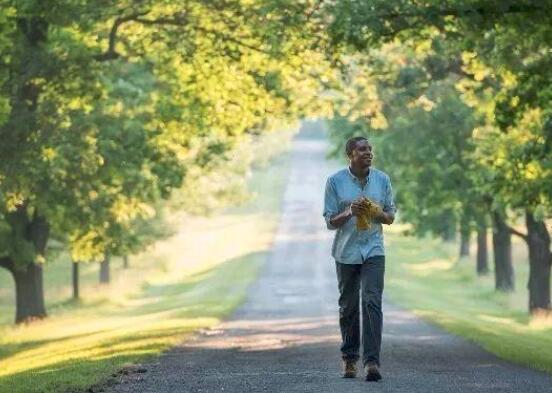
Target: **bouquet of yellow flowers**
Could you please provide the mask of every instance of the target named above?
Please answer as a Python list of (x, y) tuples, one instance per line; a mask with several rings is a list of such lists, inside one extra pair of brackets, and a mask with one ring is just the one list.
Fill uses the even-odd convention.
[(363, 196), (360, 200), (361, 214), (357, 218), (356, 224), (357, 230), (369, 230), (371, 227), (371, 222), (382, 214), (383, 210), (378, 204)]

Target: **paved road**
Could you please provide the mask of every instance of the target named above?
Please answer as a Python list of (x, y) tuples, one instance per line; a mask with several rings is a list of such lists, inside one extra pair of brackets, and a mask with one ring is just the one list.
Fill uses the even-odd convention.
[(247, 301), (230, 319), (215, 330), (203, 332), (166, 353), (154, 363), (145, 365), (146, 372), (124, 376), (107, 390), (113, 392), (219, 392), (234, 393), (257, 392), (366, 392), (475, 392), (552, 392), (552, 376), (505, 363), (473, 345), (429, 325), (405, 310), (386, 304), (382, 356), (383, 382), (369, 383), (360, 378), (349, 380), (340, 378), (339, 335), (337, 320), (337, 292), (334, 266), (330, 256), (331, 235), (322, 224), (321, 211), (324, 178), (336, 168), (324, 160), (326, 146), (323, 141), (299, 137), (295, 142), (292, 170), (284, 199), (282, 220), (269, 258), (258, 281), (251, 287)]

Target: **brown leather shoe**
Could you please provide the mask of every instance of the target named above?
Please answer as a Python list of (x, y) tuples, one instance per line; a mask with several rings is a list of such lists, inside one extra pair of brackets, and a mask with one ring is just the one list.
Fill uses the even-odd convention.
[(369, 363), (365, 365), (366, 379), (366, 381), (378, 381), (382, 379), (382, 377), (378, 367), (376, 363)]
[(343, 360), (343, 378), (356, 378), (357, 374), (358, 369), (357, 371), (356, 361), (350, 360)]

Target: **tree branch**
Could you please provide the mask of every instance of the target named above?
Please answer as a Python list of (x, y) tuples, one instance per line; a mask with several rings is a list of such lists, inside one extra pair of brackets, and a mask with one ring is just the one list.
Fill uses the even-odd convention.
[(308, 21), (317, 11), (319, 11), (320, 10), (324, 2), (324, 0), (318, 0), (313, 6), (312, 8), (305, 13), (305, 15)]
[(506, 226), (511, 234), (515, 235), (521, 238), (525, 241), (527, 242), (528, 240), (528, 235), (518, 231), (512, 227), (508, 225), (506, 225)]
[(217, 38), (221, 40), (231, 42), (236, 44), (239, 46), (261, 53), (268, 55), (272, 54), (271, 52), (255, 46), (246, 43), (237, 38), (235, 38), (224, 33), (203, 28), (197, 27), (197, 30), (207, 34), (212, 34)]
[(433, 16), (448, 17), (467, 17), (476, 15), (485, 16), (496, 16), (498, 17), (510, 14), (530, 13), (539, 12), (545, 12), (550, 13), (550, 11), (547, 7), (530, 4), (519, 4), (516, 2), (511, 2), (513, 3), (507, 6), (501, 5), (500, 10), (496, 7), (485, 7), (484, 5), (477, 7), (455, 8), (444, 8), (432, 6), (426, 7), (420, 7), (418, 12), (391, 12), (374, 14), (375, 18), (416, 18), (420, 17), (425, 18), (429, 15)]
[[(403, 25), (375, 34), (384, 37), (391, 38), (403, 31), (412, 30), (423, 24), (429, 24), (442, 30), (441, 25), (445, 18), (450, 17), (458, 19), (476, 16), (488, 18), (494, 20), (507, 15), (518, 14), (528, 14), (541, 13), (549, 15), (552, 11), (549, 7), (532, 4), (519, 4), (511, 0), (510, 4), (497, 7), (489, 6), (484, 3), (474, 7), (445, 8), (436, 6), (416, 7), (411, 11), (402, 12), (398, 11), (382, 12), (371, 12), (367, 14), (365, 25), (369, 24), (371, 20), (386, 20), (389, 22), (401, 22)], [(410, 23), (406, 22), (410, 19)]]
[[(150, 26), (160, 25), (185, 27), (189, 22), (184, 13), (177, 13), (170, 17), (161, 17), (153, 19), (143, 18), (149, 11), (133, 14), (123, 17), (116, 18), (110, 32), (108, 49), (102, 54), (96, 57), (96, 60), (101, 61), (108, 61), (119, 57), (120, 55), (116, 52), (115, 47), (118, 30), (121, 25), (125, 23), (132, 22)], [(197, 26), (193, 28), (206, 34), (211, 34), (221, 40), (234, 43), (242, 47), (268, 55), (271, 54), (270, 52), (258, 47), (246, 43), (239, 39), (218, 31), (211, 30)]]
[(187, 20), (184, 13), (177, 13), (170, 17), (162, 17), (154, 19), (149, 19), (137, 17), (132, 19), (132, 21), (140, 23), (146, 25), (163, 25), (182, 26), (186, 25), (188, 21)]
[(108, 48), (105, 52), (95, 58), (100, 61), (107, 61), (115, 59), (121, 56), (116, 52), (115, 48), (117, 37), (118, 30), (121, 25), (125, 23), (136, 19), (149, 13), (149, 11), (145, 11), (143, 12), (135, 13), (130, 15), (117, 17), (114, 21), (109, 35), (109, 41)]
[[(139, 23), (147, 25), (161, 25), (184, 26), (188, 22), (183, 14), (176, 14), (174, 17), (166, 18), (148, 19), (136, 17), (133, 21)], [(195, 29), (206, 34), (211, 34), (220, 39), (226, 41), (234, 43), (245, 48), (266, 54), (270, 54), (270, 52), (254, 46), (248, 44), (237, 38), (233, 37), (221, 32), (207, 29), (199, 26), (195, 26), (194, 29)]]

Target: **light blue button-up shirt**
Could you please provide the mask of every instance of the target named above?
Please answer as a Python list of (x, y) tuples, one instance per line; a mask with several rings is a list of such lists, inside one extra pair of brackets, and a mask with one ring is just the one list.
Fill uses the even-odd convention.
[(337, 230), (335, 236), (332, 247), (332, 255), (337, 262), (348, 264), (362, 264), (367, 258), (380, 255), (385, 255), (382, 222), (373, 222), (369, 230), (357, 230), (356, 225), (357, 218), (353, 216), (342, 226), (338, 228), (331, 225), (330, 218), (346, 209), (355, 200), (363, 196), (379, 204), (385, 212), (394, 216), (396, 211), (390, 179), (388, 175), (381, 170), (371, 167), (369, 173), (366, 184), (363, 188), (360, 180), (353, 175), (349, 168), (343, 169), (330, 176), (326, 183), (323, 215), (326, 221), (327, 228), (331, 230)]

